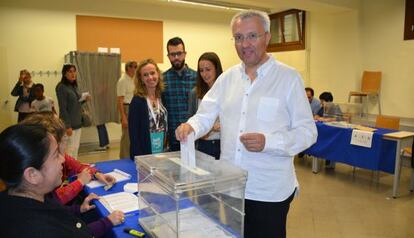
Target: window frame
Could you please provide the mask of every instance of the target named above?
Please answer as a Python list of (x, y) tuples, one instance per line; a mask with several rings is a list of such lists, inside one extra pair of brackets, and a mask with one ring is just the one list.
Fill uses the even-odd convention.
[(404, 33), (404, 40), (414, 40), (414, 0), (406, 0), (405, 9), (405, 14)]
[[(272, 14), (269, 15), (270, 20), (278, 19), (279, 25), (282, 35), (282, 43), (270, 43), (267, 48), (267, 52), (275, 52), (288, 51), (301, 50), (305, 49), (306, 23), (306, 11), (297, 9), (291, 9), (289, 10)], [(296, 18), (296, 24), (299, 40), (297, 41), (285, 42), (284, 27), (284, 22), (285, 16), (293, 14)], [(302, 12), (302, 19), (300, 19), (299, 12)], [(302, 26), (300, 26), (300, 22), (302, 22)], [(270, 27), (272, 28), (272, 23)]]

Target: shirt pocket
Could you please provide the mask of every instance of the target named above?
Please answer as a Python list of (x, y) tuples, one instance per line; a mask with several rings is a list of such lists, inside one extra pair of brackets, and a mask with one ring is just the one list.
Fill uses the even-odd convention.
[(277, 114), (280, 102), (279, 103), (279, 99), (275, 98), (267, 97), (261, 97), (260, 100), (258, 104), (257, 113), (257, 118), (260, 120), (268, 122), (275, 121), (277, 118)]

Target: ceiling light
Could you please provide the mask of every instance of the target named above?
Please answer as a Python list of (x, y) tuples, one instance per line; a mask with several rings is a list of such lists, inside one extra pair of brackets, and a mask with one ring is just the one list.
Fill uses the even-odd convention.
[(218, 1), (197, 0), (168, 0), (168, 2), (173, 2), (187, 4), (198, 6), (209, 7), (217, 8), (221, 9), (232, 10), (238, 11), (252, 9), (259, 10), (270, 13), (270, 9), (260, 8), (253, 6), (239, 4), (222, 2)]

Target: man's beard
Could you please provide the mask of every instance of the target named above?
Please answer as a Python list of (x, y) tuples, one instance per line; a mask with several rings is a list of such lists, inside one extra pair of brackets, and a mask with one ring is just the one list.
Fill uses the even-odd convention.
[(183, 68), (185, 64), (185, 60), (182, 61), (180, 62), (181, 61), (171, 62), (171, 64), (174, 70), (179, 71)]

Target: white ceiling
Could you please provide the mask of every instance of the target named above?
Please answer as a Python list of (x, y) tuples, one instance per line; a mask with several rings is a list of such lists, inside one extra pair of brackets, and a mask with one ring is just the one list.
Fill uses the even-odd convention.
[[(269, 9), (271, 13), (278, 12), (294, 8), (308, 11), (325, 12), (334, 12), (359, 9), (360, 0), (213, 0), (209, 2), (220, 2), (228, 4), (234, 4), (250, 6), (253, 8)], [(219, 9), (201, 6), (198, 6), (180, 3), (168, 2), (168, 0), (122, 0), (125, 1), (144, 2), (148, 4), (152, 4), (166, 6), (170, 6), (188, 8), (200, 8), (208, 10), (219, 11), (224, 11)]]

